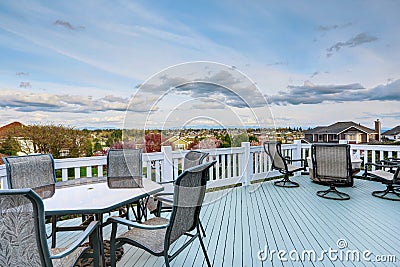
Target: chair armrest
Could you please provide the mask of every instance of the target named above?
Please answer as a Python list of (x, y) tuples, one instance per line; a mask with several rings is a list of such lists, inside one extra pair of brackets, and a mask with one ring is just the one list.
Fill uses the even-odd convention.
[(175, 194), (173, 193), (156, 193), (158, 194), (154, 195), (155, 197), (162, 196), (170, 196)]
[(118, 224), (119, 223), (124, 225), (141, 229), (150, 230), (154, 230), (166, 228), (170, 225), (168, 224), (157, 225), (153, 225), (139, 224), (139, 223), (124, 219), (125, 218), (117, 217), (113, 216), (108, 219), (107, 222), (110, 222), (114, 224)]
[(94, 242), (99, 242), (98, 237), (98, 228), (101, 224), (97, 221), (92, 221), (85, 230), (74, 243), (70, 245), (67, 249), (60, 253), (53, 255), (50, 256), (51, 259), (59, 259), (64, 257), (71, 253), (76, 249), (77, 249), (94, 231), (97, 237), (98, 238), (95, 238)]
[(304, 159), (293, 159), (295, 160), (291, 159), (290, 161), (295, 162), (299, 161), (306, 162), (306, 160)]
[(156, 195), (155, 194), (154, 198), (159, 201), (169, 203), (171, 203), (172, 205), (173, 201), (173, 197), (172, 199), (164, 196), (168, 196), (170, 197), (174, 195), (174, 193), (160, 193)]
[(176, 180), (173, 180), (169, 181), (160, 182), (157, 184), (165, 184), (174, 183), (175, 181)]
[(379, 162), (383, 165), (399, 165), (400, 163), (400, 161), (396, 160), (392, 160), (388, 159), (389, 160), (382, 160)]
[(388, 164), (382, 164), (386, 162), (385, 160), (382, 160), (381, 163), (371, 163), (369, 162), (365, 164), (365, 169), (366, 171), (368, 166), (373, 166), (381, 168), (392, 168), (399, 167), (400, 165), (399, 163), (395, 164), (392, 163)]

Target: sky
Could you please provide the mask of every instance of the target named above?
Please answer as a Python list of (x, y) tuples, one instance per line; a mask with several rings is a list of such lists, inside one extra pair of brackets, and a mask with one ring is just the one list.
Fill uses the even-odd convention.
[(194, 126), (199, 123), (228, 126), (239, 125), (310, 127), (331, 124), (338, 121), (353, 121), (373, 129), (373, 121), (380, 118), (383, 128), (389, 129), (400, 124), (400, 4), (400, 0), (335, 0), (261, 1), (211, 0), (199, 1), (163, 0), (66, 1), (2, 0), (0, 5), (0, 124), (19, 121), (25, 124), (63, 124), (79, 128), (166, 127)]

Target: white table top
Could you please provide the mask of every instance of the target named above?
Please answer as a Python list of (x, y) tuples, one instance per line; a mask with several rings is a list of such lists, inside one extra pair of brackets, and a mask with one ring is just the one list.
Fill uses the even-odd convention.
[(148, 179), (144, 178), (143, 181), (143, 188), (124, 188), (112, 189), (108, 187), (107, 183), (103, 182), (101, 183), (85, 184), (77, 186), (58, 188), (55, 190), (55, 194), (50, 198), (43, 200), (46, 215), (60, 215), (86, 213), (105, 213), (117, 208), (136, 201), (149, 195), (157, 193), (163, 190), (162, 186)]

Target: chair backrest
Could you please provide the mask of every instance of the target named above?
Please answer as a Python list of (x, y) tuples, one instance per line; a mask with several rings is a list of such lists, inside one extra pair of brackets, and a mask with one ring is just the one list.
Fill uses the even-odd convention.
[(336, 181), (340, 180), (344, 181), (346, 180), (350, 182), (351, 180), (351, 171), (352, 169), (350, 153), (350, 145), (344, 144), (313, 144), (311, 148), (311, 155), (312, 159), (313, 169), (314, 176), (318, 179), (331, 180)]
[(141, 181), (142, 177), (143, 170), (142, 159), (142, 149), (110, 149), (107, 154), (107, 181), (109, 186), (114, 188), (127, 187), (142, 187)]
[(31, 189), (23, 189), (0, 190), (0, 234), (1, 238), (0, 253), (0, 266), (52, 266), (46, 236), (45, 228), (43, 203), (40, 197)]
[(281, 144), (277, 142), (267, 141), (263, 143), (265, 151), (271, 160), (272, 165), (272, 169), (280, 169), (287, 170), (287, 164), (285, 160), (282, 155), (281, 148)]
[(18, 156), (6, 157), (3, 158), (6, 166), (8, 188), (13, 189), (32, 188), (40, 197), (45, 198), (51, 197), (54, 193), (55, 189), (56, 176), (55, 173), (54, 160), (51, 154), (39, 154), (37, 155)]
[(185, 170), (176, 180), (174, 186), (174, 198), (173, 207), (170, 218), (170, 224), (167, 230), (166, 236), (167, 244), (168, 246), (184, 234), (195, 229), (199, 222), (199, 215), (204, 199), (206, 189), (206, 185), (209, 175), (209, 168), (213, 166), (217, 161), (212, 162), (208, 162)]
[(202, 164), (203, 160), (209, 155), (209, 153), (197, 151), (196, 150), (192, 150), (185, 154), (183, 165), (183, 169), (187, 169), (198, 165)]
[(400, 184), (400, 165), (399, 168), (398, 166), (396, 170), (395, 168), (395, 171), (393, 181), (395, 184)]

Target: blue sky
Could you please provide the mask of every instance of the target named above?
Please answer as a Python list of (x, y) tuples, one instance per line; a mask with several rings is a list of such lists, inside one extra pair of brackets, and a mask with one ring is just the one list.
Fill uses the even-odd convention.
[[(3, 124), (17, 120), (27, 124), (53, 122), (79, 127), (122, 127), (129, 102), (144, 82), (166, 68), (186, 62), (197, 61), (217, 62), (238, 70), (255, 82), (260, 92), (268, 101), (276, 126), (307, 126), (325, 125), (340, 121), (352, 120), (371, 128), (375, 119), (380, 118), (385, 129), (400, 125), (400, 20), (400, 0), (310, 1), (165, 1), (34, 1), (6, 0), (0, 2), (0, 117)], [(129, 117), (143, 125), (143, 110), (132, 110)], [(208, 109), (198, 103), (205, 116), (211, 117), (217, 108), (216, 102)], [(188, 119), (183, 112), (172, 112), (175, 117), (183, 116), (179, 123)], [(164, 109), (177, 107), (177, 103), (163, 103)], [(151, 120), (160, 122), (166, 119), (155, 114)], [(229, 125), (234, 123), (227, 118), (222, 124)], [(238, 107), (231, 106), (235, 113), (240, 112)], [(203, 97), (200, 102), (210, 104)], [(221, 114), (217, 120), (225, 120)], [(219, 113), (225, 114), (223, 106)]]

